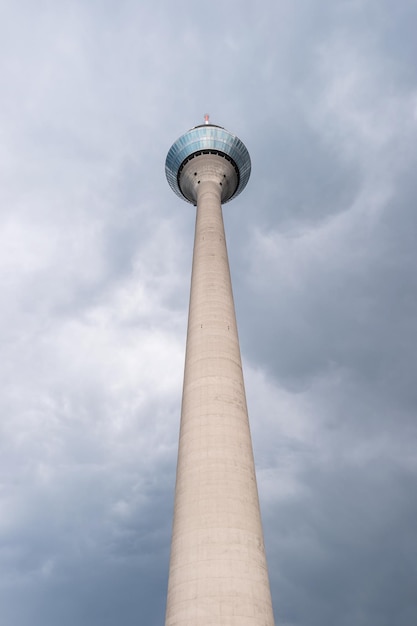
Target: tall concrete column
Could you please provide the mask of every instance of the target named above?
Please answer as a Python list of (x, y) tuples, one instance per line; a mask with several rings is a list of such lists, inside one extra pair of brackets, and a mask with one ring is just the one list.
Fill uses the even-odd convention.
[(197, 203), (197, 210), (183, 392), (166, 619), (166, 626), (270, 626), (274, 624), (247, 409), (238, 337), (221, 206), (222, 197), (227, 197), (235, 191), (239, 183), (236, 166), (221, 155), (200, 154), (184, 165), (180, 179), (181, 189)]

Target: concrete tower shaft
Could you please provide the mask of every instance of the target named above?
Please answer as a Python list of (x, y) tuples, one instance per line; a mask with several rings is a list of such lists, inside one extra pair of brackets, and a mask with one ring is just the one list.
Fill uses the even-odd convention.
[(237, 328), (222, 213), (221, 200), (238, 191), (241, 178), (233, 160), (209, 152), (195, 157), (184, 164), (178, 175), (178, 189), (186, 199), (197, 204), (197, 210), (181, 418), (166, 619), (166, 626), (270, 626), (274, 624), (247, 409)]
[(201, 155), (195, 157), (184, 165), (179, 176), (179, 186), (184, 197), (194, 204), (197, 204), (197, 199), (201, 184), (208, 182), (212, 182), (217, 185), (220, 193), (221, 202), (225, 202), (234, 195), (238, 187), (239, 180), (238, 173), (234, 164), (223, 156), (209, 153)]

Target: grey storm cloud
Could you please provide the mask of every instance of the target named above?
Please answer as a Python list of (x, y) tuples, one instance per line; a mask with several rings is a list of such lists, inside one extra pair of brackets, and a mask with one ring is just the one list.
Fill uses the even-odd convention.
[(412, 0), (394, 4), (385, 0), (321, 2), (176, 2), (32, 3), (24, 1), (0, 7), (0, 340), (2, 345), (0, 411), (0, 622), (6, 626), (161, 624), (164, 618), (194, 218), (194, 210), (173, 195), (165, 180), (163, 161), (172, 142), (209, 112), (212, 120), (239, 134), (251, 153), (253, 169), (247, 190), (224, 210), (277, 626), (393, 626), (408, 626), (416, 622), (416, 359), (414, 345), (417, 332), (416, 225), (417, 42), (414, 34), (417, 10)]

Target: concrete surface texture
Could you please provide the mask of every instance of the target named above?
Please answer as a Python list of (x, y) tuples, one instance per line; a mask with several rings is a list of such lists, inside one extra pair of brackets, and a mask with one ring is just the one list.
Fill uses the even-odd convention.
[(166, 620), (166, 626), (273, 626), (274, 622), (259, 506), (255, 472), (231, 282), (220, 199), (236, 185), (235, 173), (230, 163), (220, 156), (210, 154), (197, 157), (188, 163), (182, 172), (180, 184), (187, 188), (187, 196), (195, 194), (197, 211), (179, 445)]

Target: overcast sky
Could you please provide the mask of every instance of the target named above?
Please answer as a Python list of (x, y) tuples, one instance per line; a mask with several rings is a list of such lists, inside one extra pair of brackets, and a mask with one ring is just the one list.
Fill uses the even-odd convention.
[(209, 113), (212, 121), (239, 135), (252, 155), (252, 176), (245, 191), (224, 210), (274, 606), (277, 626), (410, 626), (417, 623), (417, 357), (417, 152), (417, 5), (415, 0), (210, 0), (0, 1), (0, 381), (0, 626), (162, 626), (164, 618), (195, 209), (172, 194), (164, 177), (165, 156), (173, 141)]

